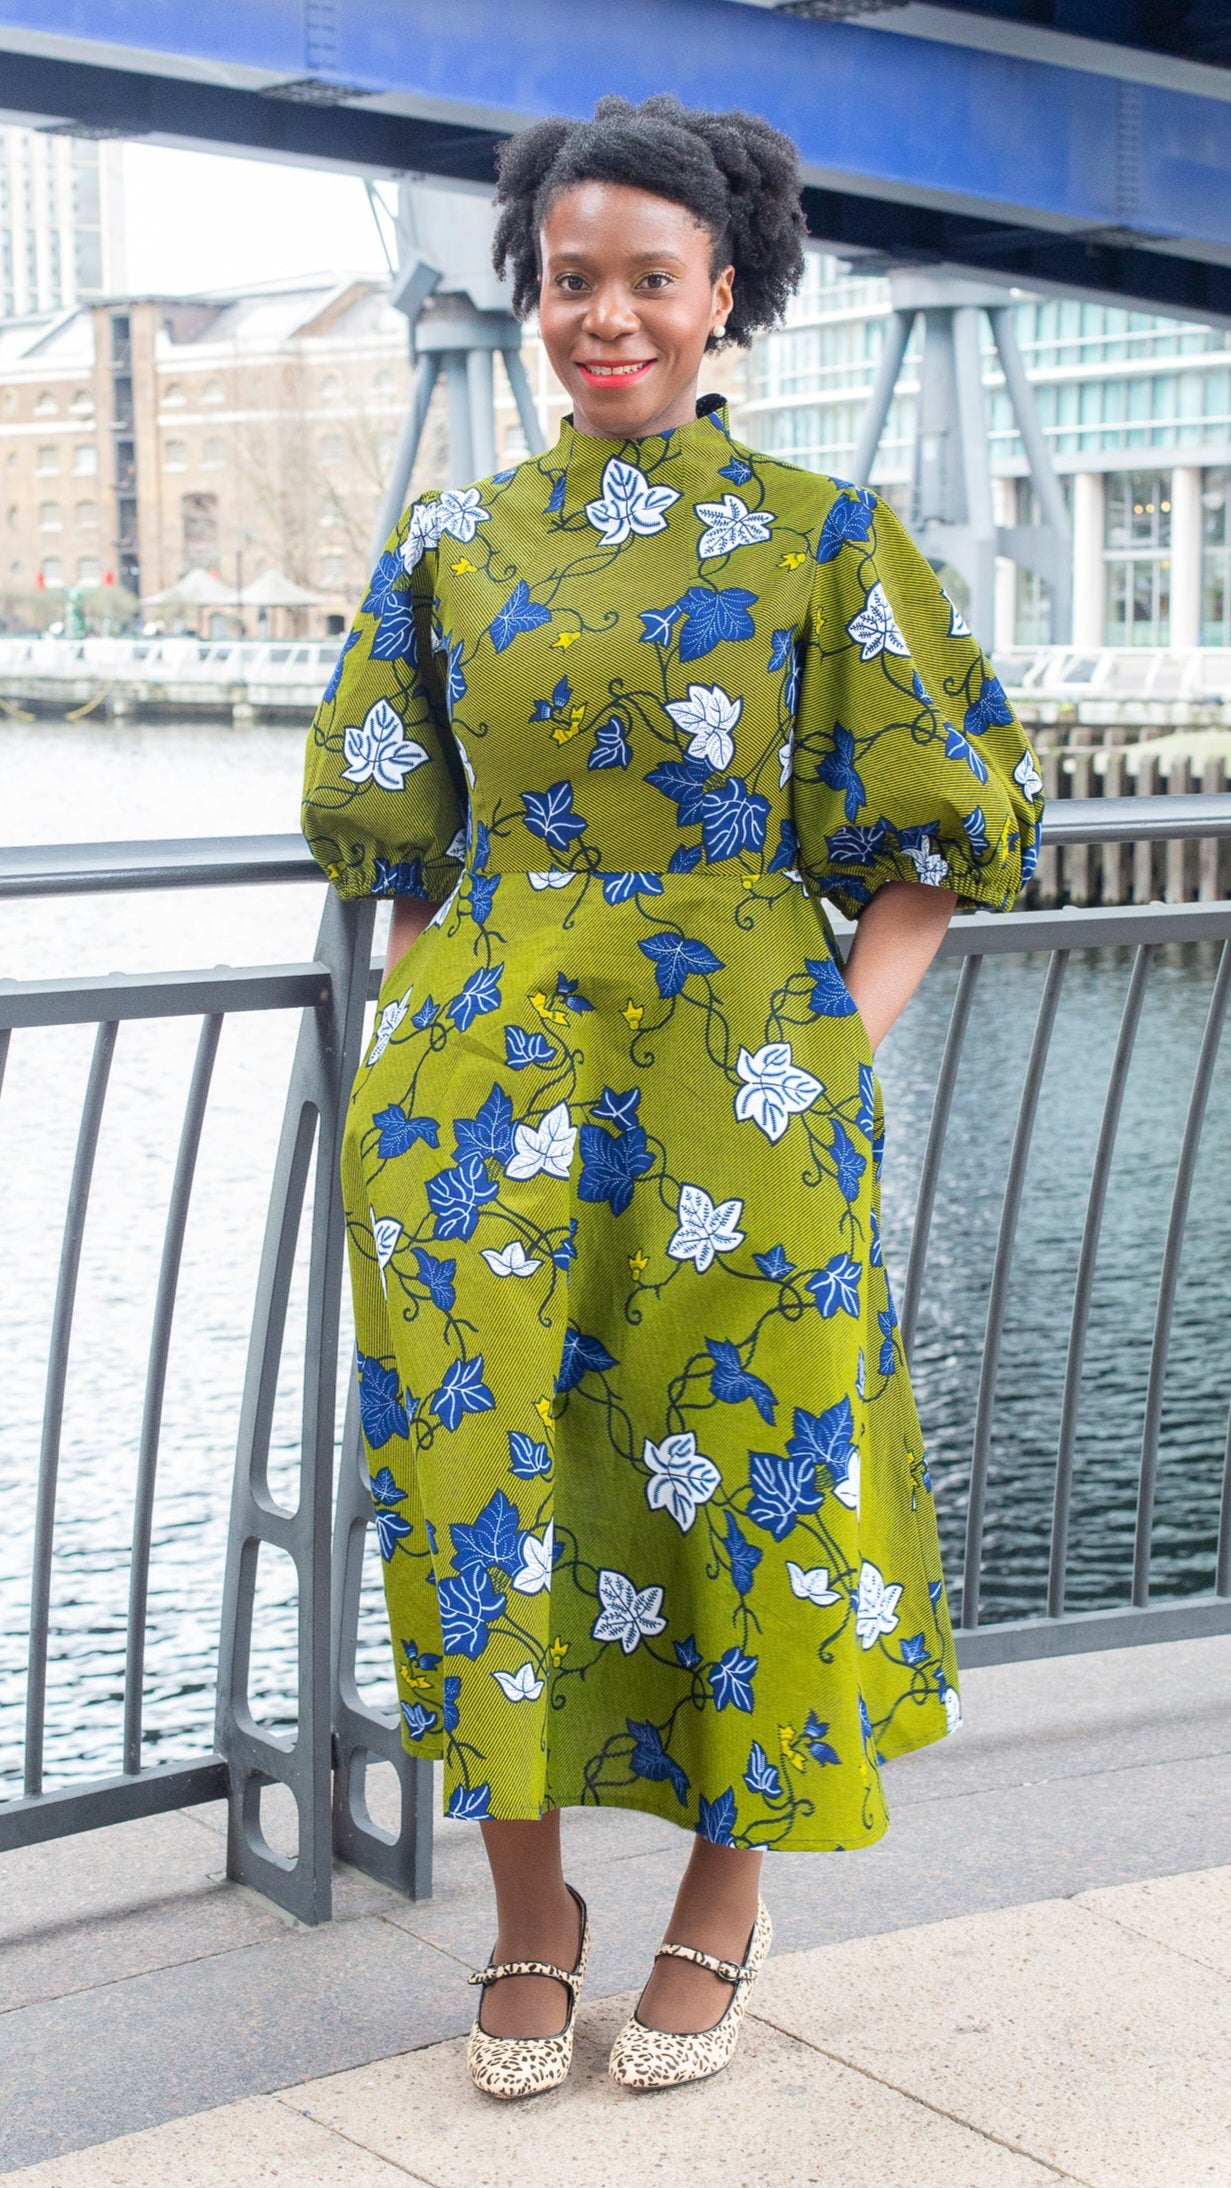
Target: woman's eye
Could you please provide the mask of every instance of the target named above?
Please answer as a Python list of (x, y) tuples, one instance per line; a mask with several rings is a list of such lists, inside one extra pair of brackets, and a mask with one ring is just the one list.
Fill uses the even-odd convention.
[(583, 277), (578, 274), (570, 274), (560, 277), (558, 285), (570, 294), (577, 294), (584, 290), (586, 284)]
[(663, 273), (651, 273), (644, 277), (644, 285), (659, 290), (669, 285), (670, 277)]

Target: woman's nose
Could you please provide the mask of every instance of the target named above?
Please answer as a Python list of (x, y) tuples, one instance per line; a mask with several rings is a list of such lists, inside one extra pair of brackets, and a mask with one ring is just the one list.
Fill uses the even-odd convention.
[(626, 333), (636, 331), (639, 324), (638, 315), (629, 298), (618, 289), (600, 289), (591, 297), (583, 322), (584, 330), (600, 339), (614, 340)]

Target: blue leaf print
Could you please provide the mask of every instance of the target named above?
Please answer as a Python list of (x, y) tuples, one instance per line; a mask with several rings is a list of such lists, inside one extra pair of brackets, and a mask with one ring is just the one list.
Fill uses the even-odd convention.
[(882, 1377), (887, 1377), (895, 1373), (896, 1361), (895, 1350), (892, 1332), (896, 1323), (896, 1315), (891, 1311), (880, 1311), (877, 1318), (882, 1337), (878, 1358), (878, 1371)]
[(584, 818), (573, 810), (573, 785), (563, 778), (543, 793), (523, 791), (523, 817), (528, 830), (545, 841), (554, 851), (565, 852), (572, 841), (583, 833), (587, 824)]
[(490, 1178), (484, 1160), (478, 1156), (470, 1156), (463, 1162), (436, 1174), (427, 1180), (425, 1190), (436, 1219), (433, 1234), (436, 1239), (460, 1238), (467, 1241), (477, 1228), (480, 1206), (497, 1196), (499, 1188)]
[(545, 1442), (536, 1441), (524, 1433), (510, 1431), (508, 1435), (510, 1458), (510, 1472), (517, 1477), (530, 1479), (551, 1474), (551, 1461)]
[(881, 816), (869, 826), (843, 826), (825, 838), (830, 857), (842, 863), (872, 864), (885, 847), (890, 833), (890, 824)]
[(439, 1007), (430, 995), (414, 1015), (411, 1021), (413, 1027), (417, 1030), (423, 1030), (434, 1021), (439, 1014)]
[(935, 712), (935, 706), (916, 668), (912, 673), (911, 683), (913, 694), (920, 704)]
[(555, 1387), (557, 1392), (564, 1393), (575, 1387), (587, 1372), (601, 1373), (618, 1364), (596, 1336), (583, 1334), (575, 1325), (570, 1324), (567, 1329), (562, 1350), (561, 1364)]
[(341, 648), (323, 695), (324, 704), (331, 702), (336, 696), (341, 680), (347, 655), (357, 642), (361, 634), (357, 629), (353, 629), (347, 637)]
[(674, 624), (685, 611), (683, 603), (678, 601), (664, 608), (639, 612), (643, 628), (641, 643), (649, 642), (665, 646), (671, 643)]
[(609, 1201), (613, 1215), (623, 1214), (632, 1201), (635, 1179), (652, 1168), (653, 1158), (647, 1146), (645, 1131), (635, 1126), (615, 1136), (599, 1125), (586, 1124), (581, 1127), (579, 1136), (582, 1164), (577, 1190), (580, 1199), (592, 1202)]
[(425, 1117), (410, 1117), (399, 1105), (391, 1105), (373, 1115), (372, 1121), (379, 1129), (378, 1155), (382, 1161), (391, 1159), (406, 1152), (421, 1139), (435, 1149), (439, 1144), (439, 1126), (437, 1120)]
[(772, 1281), (784, 1281), (791, 1273), (795, 1265), (788, 1260), (783, 1246), (779, 1243), (765, 1253), (754, 1255), (754, 1261), (760, 1272)]
[(562, 674), (553, 690), (551, 698), (551, 706), (556, 709), (561, 709), (569, 704), (572, 696), (571, 684), (567, 674)]
[(567, 1269), (576, 1257), (575, 1235), (577, 1228), (577, 1218), (572, 1218), (562, 1241), (552, 1254), (552, 1260), (557, 1267)]
[(418, 649), (412, 602), (409, 595), (393, 595), (382, 614), (370, 648), (370, 659), (380, 661), (401, 660), (412, 666), (418, 665)]
[(711, 1387), (714, 1397), (723, 1402), (734, 1404), (751, 1398), (763, 1419), (770, 1425), (774, 1424), (776, 1400), (773, 1392), (765, 1381), (744, 1368), (737, 1346), (731, 1341), (707, 1339), (706, 1343), (713, 1360)]
[(753, 467), (739, 456), (733, 456), (726, 465), (719, 467), (719, 475), (727, 477), (737, 486), (744, 486), (754, 477)]
[(702, 845), (688, 846), (681, 845), (672, 855), (668, 863), (668, 871), (672, 873), (684, 873), (691, 872), (703, 857)]
[(788, 1455), (802, 1466), (825, 1465), (836, 1487), (846, 1482), (852, 1461), (859, 1455), (853, 1439), (854, 1427), (853, 1411), (850, 1398), (845, 1396), (816, 1416), (796, 1407), (793, 1418), (793, 1433), (787, 1444)]
[(594, 744), (588, 759), (588, 768), (595, 769), (627, 768), (631, 760), (631, 751), (624, 725), (618, 716), (613, 715), (596, 729)]
[(433, 1729), (437, 1722), (437, 1713), (420, 1702), (410, 1703), (403, 1701), (400, 1706), (405, 1725), (410, 1737), (417, 1740)]
[(451, 1523), (452, 1563), (459, 1572), (467, 1565), (496, 1566), (511, 1572), (520, 1564), (520, 1525), (516, 1507), (502, 1490), (497, 1490), (472, 1523)]
[(382, 1466), (369, 1483), (370, 1491), (374, 1504), (395, 1505), (407, 1501), (409, 1493), (400, 1489), (389, 1466)]
[(444, 1724), (447, 1731), (456, 1731), (459, 1721), (458, 1699), (462, 1683), (459, 1675), (453, 1674), (445, 1676), (443, 1688), (443, 1712)]
[(871, 1141), (875, 1124), (875, 1076), (873, 1066), (860, 1060), (858, 1082), (858, 1107), (855, 1119), (856, 1127)]
[(815, 1761), (820, 1764), (838, 1764), (840, 1759), (837, 1752), (824, 1737), (829, 1731), (829, 1723), (818, 1719), (815, 1711), (809, 1710), (801, 1738)]
[(752, 1679), (757, 1667), (758, 1659), (744, 1655), (737, 1645), (732, 1645), (710, 1669), (710, 1682), (717, 1710), (730, 1706), (751, 1713), (754, 1701)]
[(985, 783), (988, 778), (988, 768), (981, 755), (953, 725), (946, 723), (946, 758), (965, 762), (978, 781)]
[(817, 777), (833, 788), (844, 792), (844, 810), (847, 821), (854, 822), (866, 801), (866, 791), (855, 764), (853, 734), (837, 720), (834, 725), (834, 749), (820, 762)]
[(531, 632), (551, 622), (551, 610), (530, 600), (527, 582), (522, 578), (488, 627), (496, 652), (505, 652), (518, 634)]
[(454, 1279), (456, 1270), (456, 1261), (434, 1258), (424, 1248), (415, 1247), (414, 1252), (419, 1280), (423, 1283), (434, 1305), (443, 1312), (450, 1313), (455, 1303)]
[(456, 1432), (466, 1414), (495, 1409), (494, 1395), (483, 1380), (484, 1360), (481, 1354), (469, 1360), (456, 1360), (451, 1363), (438, 1390), (431, 1396), (430, 1407), (448, 1431)]
[(824, 520), (816, 549), (816, 559), (819, 564), (825, 564), (835, 559), (846, 542), (861, 542), (868, 537), (875, 509), (875, 497), (866, 490), (858, 490), (835, 501)]
[(662, 880), (656, 872), (622, 871), (603, 875), (603, 895), (606, 902), (612, 905), (623, 903), (639, 893), (648, 896), (660, 896), (663, 892)]
[(555, 995), (571, 1011), (579, 1014), (591, 1011), (594, 1006), (584, 995), (580, 994), (578, 981), (569, 981), (562, 972), (557, 972)]
[(767, 869), (771, 873), (794, 868), (798, 861), (799, 845), (796, 827), (790, 817), (783, 817), (780, 822), (779, 842)]
[(399, 581), (403, 581), (401, 588), (401, 597), (408, 598), (405, 586), (403, 569), (399, 554), (393, 550), (385, 550), (380, 556), (370, 578), (369, 588), (361, 604), (361, 611), (379, 617), (399, 596)]
[(480, 925), (486, 924), (501, 878), (500, 874), (484, 875), (475, 872), (471, 877), (470, 894), (470, 913), (475, 922)]
[(681, 1766), (667, 1754), (657, 1727), (651, 1723), (626, 1719), (626, 1726), (635, 1743), (628, 1764), (634, 1775), (653, 1781), (670, 1780), (681, 1806), (685, 1805), (689, 1781)]
[(856, 1004), (836, 963), (831, 957), (824, 960), (805, 960), (806, 969), (815, 981), (810, 999), (810, 1009), (814, 1015), (845, 1016), (855, 1013)]
[(925, 1663), (927, 1659), (927, 1647), (924, 1635), (920, 1633), (902, 1640), (901, 1653), (903, 1662), (913, 1666)]
[(490, 1783), (486, 1782), (470, 1787), (460, 1784), (456, 1785), (450, 1798), (446, 1813), (452, 1818), (464, 1820), (482, 1820), (488, 1817), (490, 1809)]
[(755, 637), (755, 626), (750, 611), (758, 596), (742, 587), (715, 589), (699, 584), (690, 586), (677, 604), (686, 619), (680, 636), (679, 653), (681, 663), (699, 659), (721, 643), (742, 641)]
[(748, 1518), (781, 1541), (790, 1534), (799, 1516), (819, 1510), (824, 1500), (824, 1493), (816, 1483), (816, 1461), (809, 1456), (781, 1457), (771, 1453), (751, 1452), (749, 1456), (752, 1494), (748, 1508)]
[(545, 698), (540, 698), (534, 702), (529, 718), (530, 722), (541, 722), (551, 720), (553, 712), (551, 701)]
[(395, 1436), (408, 1436), (409, 1424), (405, 1408), (401, 1400), (399, 1379), (395, 1368), (386, 1368), (379, 1360), (357, 1353), (361, 1422), (364, 1438), (371, 1449), (379, 1449)]
[(783, 1790), (778, 1767), (770, 1761), (761, 1743), (753, 1741), (744, 1775), (744, 1781), (751, 1792), (773, 1799), (781, 1798)]
[(831, 1121), (833, 1138), (830, 1151), (834, 1160), (839, 1188), (848, 1202), (853, 1203), (858, 1197), (862, 1175), (866, 1167), (867, 1158), (857, 1151), (840, 1120), (834, 1117)]
[(701, 801), (701, 814), (706, 862), (715, 863), (737, 856), (741, 850), (759, 851), (763, 848), (770, 809), (769, 801), (758, 793), (750, 793), (743, 778), (735, 777), (726, 780), (716, 789), (705, 794)]
[(694, 1636), (690, 1635), (685, 1640), (674, 1643), (674, 1653), (677, 1661), (682, 1668), (691, 1669), (700, 1665), (702, 1658)]
[(848, 1254), (838, 1253), (814, 1275), (806, 1280), (806, 1288), (812, 1292), (817, 1307), (823, 1318), (831, 1318), (840, 1311), (855, 1315), (859, 1312), (858, 1290), (861, 1265)]
[(733, 1787), (729, 1787), (713, 1801), (701, 1796), (699, 1807), (698, 1835), (717, 1844), (733, 1844), (737, 1813)]
[(554, 480), (549, 497), (544, 509), (545, 514), (558, 514), (563, 509), (565, 498), (567, 473), (561, 472)]
[(731, 1570), (733, 1584), (740, 1595), (746, 1595), (752, 1586), (756, 1568), (762, 1560), (763, 1552), (760, 1547), (749, 1542), (740, 1529), (729, 1507), (726, 1513), (726, 1531), (725, 1546)]
[(413, 1532), (411, 1523), (399, 1514), (383, 1506), (374, 1511), (373, 1522), (382, 1562), (391, 1563), (396, 1554), (398, 1543)]
[(490, 835), (487, 825), (479, 821), (475, 827), (473, 856), (471, 862), (474, 873), (482, 873), (486, 869), (490, 852)]
[(702, 819), (705, 790), (710, 771), (708, 764), (703, 758), (661, 762), (644, 779), (677, 804), (677, 820), (680, 827), (693, 825)]
[(640, 942), (638, 947), (654, 963), (658, 992), (662, 998), (668, 999), (680, 993), (690, 976), (709, 974), (724, 969), (723, 963), (702, 941), (664, 930)]
[(983, 679), (978, 697), (966, 710), (962, 728), (967, 737), (983, 735), (991, 726), (1009, 726), (1014, 718), (999, 678), (990, 676)]
[(393, 863), (381, 856), (375, 859), (374, 877), (370, 893), (374, 896), (405, 896), (425, 900), (427, 893), (423, 881), (421, 860), (417, 858), (410, 861)]
[(506, 1062), (514, 1069), (520, 1070), (532, 1065), (544, 1066), (550, 1063), (555, 1053), (554, 1045), (539, 1031), (528, 1033), (518, 1026), (508, 1024), (505, 1029)]
[(474, 1118), (455, 1118), (455, 1157), (459, 1162), (469, 1155), (490, 1156), (504, 1165), (514, 1154), (513, 1106), (510, 1098), (498, 1083), (494, 1083), (489, 1094)]
[(478, 1016), (499, 1008), (501, 1000), (499, 981), (505, 967), (501, 964), (481, 968), (468, 977), (459, 994), (452, 999), (446, 1007), (446, 1012), (459, 1030), (464, 1033)]
[(599, 1101), (592, 1105), (591, 1113), (597, 1120), (614, 1124), (618, 1129), (625, 1130), (635, 1125), (638, 1117), (640, 1098), (640, 1089), (634, 1088), (618, 1094), (608, 1086)]
[(465, 695), (468, 686), (462, 669), (463, 641), (454, 642), (447, 635), (443, 646), (447, 659), (446, 704), (450, 713)]
[(792, 628), (784, 628), (773, 631), (768, 667), (769, 673), (778, 673), (784, 668), (792, 656), (796, 634)]

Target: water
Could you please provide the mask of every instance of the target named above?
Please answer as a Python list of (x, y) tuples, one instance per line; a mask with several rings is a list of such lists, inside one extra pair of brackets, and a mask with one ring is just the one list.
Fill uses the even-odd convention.
[[(49, 1680), (48, 1783), (118, 1770), (132, 1490), (155, 1275), (196, 1024), (121, 1027), (83, 1252), (63, 1441)], [(293, 1013), (229, 1020), (223, 1035), (190, 1220), (168, 1376), (151, 1576), (146, 1713), (146, 1757), (168, 1760), (211, 1745), (219, 1600), (238, 1407), (264, 1214), (295, 1027)], [(1032, 1149), (1002, 1356), (988, 1511), (984, 1617), (1017, 1616), (1043, 1607), (1064, 1348), (1091, 1156), (1129, 968), (1124, 954), (1089, 954), (1071, 961)], [(1200, 945), (1159, 955), (1127, 1093), (1097, 1272), (1078, 1435), (1069, 1607), (1087, 1609), (1128, 1601), (1138, 1457), (1161, 1253), (1179, 1138), (1213, 975), (1213, 951)], [(69, 1028), (15, 1034), (0, 1109), (0, 1324), (6, 1400), (0, 1420), (0, 1795), (18, 1790), (34, 1491), (47, 1342), (65, 1201), (92, 1031)], [(914, 1379), (937, 1494), (949, 1588), (960, 1587), (967, 1465), (987, 1297), (1007, 1154), (1045, 962), (1033, 957), (985, 963), (956, 1100), (915, 1346)], [(287, 729), (35, 724), (0, 726), (8, 839), (33, 842), (293, 829), (297, 810), (302, 739)], [(1229, 1386), (1231, 1072), (1217, 1076), (1192, 1200), (1165, 1391), (1153, 1582), (1157, 1595), (1187, 1594), (1211, 1586)], [(298, 886), (6, 903), (0, 915), (3, 974), (18, 978), (301, 959), (311, 954), (322, 888)], [(886, 1256), (896, 1291), (903, 1289), (916, 1171), (957, 968), (937, 967), (877, 1055), (890, 1120), (884, 1187)], [(263, 1722), (291, 1725), (293, 1574), (274, 1557), (261, 1573), (251, 1692)], [(299, 1396), (295, 1342), (304, 1303), (300, 1266), (274, 1425), (272, 1485), (292, 1502)], [(359, 1656), (368, 1693), (391, 1701), (377, 1574), (369, 1570)]]

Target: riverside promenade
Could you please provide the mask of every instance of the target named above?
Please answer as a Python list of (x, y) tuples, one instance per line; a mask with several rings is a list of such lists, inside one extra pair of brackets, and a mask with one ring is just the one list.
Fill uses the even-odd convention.
[(418, 1905), (340, 1868), (332, 1924), (306, 1931), (226, 1876), (222, 1807), (183, 1811), (0, 1856), (0, 2164), (21, 2188), (245, 2188), (252, 2182), (345, 2184), (345, 2188), (532, 2188), (691, 2188), (698, 2178), (751, 2188), (1231, 2188), (1231, 1635), (969, 1669), (962, 1680), (966, 1722), (955, 1738), (887, 1767), (892, 1826), (879, 1845), (849, 1856), (772, 1856), (763, 1881), (776, 1935), (734, 2066), (711, 2084), (640, 2100), (607, 2081), (605, 2051), (649, 1964), (688, 1843), (679, 1831), (646, 1815), (570, 1810), (564, 1820), (567, 1872), (590, 1900), (595, 1940), (570, 2084), (523, 2107), (499, 2105), (471, 2089), (462, 2044), (477, 1994), (463, 1980), (493, 1942), (481, 1844), (473, 1825), (436, 1821), (436, 1896)]

